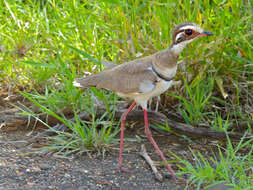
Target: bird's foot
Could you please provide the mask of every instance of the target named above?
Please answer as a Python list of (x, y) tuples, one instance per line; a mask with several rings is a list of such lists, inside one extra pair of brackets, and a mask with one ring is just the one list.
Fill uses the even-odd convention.
[(120, 166), (121, 167), (118, 167), (119, 172), (127, 173), (132, 174), (133, 172), (131, 170), (124, 168)]

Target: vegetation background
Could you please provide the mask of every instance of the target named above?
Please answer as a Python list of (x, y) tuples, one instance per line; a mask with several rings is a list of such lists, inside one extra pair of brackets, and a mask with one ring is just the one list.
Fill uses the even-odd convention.
[[(91, 151), (105, 151), (108, 144), (118, 142), (115, 137), (118, 132), (118, 121), (114, 121), (113, 115), (119, 98), (112, 93), (94, 89), (84, 92), (73, 87), (72, 83), (75, 77), (103, 70), (108, 62), (118, 64), (151, 54), (157, 51), (167, 48), (171, 43), (171, 36), (175, 25), (188, 21), (197, 23), (207, 30), (212, 31), (215, 35), (209, 38), (201, 39), (189, 45), (180, 56), (182, 63), (175, 79), (180, 82), (163, 95), (159, 111), (166, 113), (171, 110), (186, 123), (197, 127), (202, 126), (208, 127), (214, 130), (241, 132), (252, 135), (253, 103), (253, 3), (249, 0), (199, 0), (195, 1), (183, 0), (131, 0), (127, 1), (113, 0), (96, 0), (92, 1), (78, 0), (67, 0), (63, 1), (51, 0), (2, 0), (0, 4), (0, 86), (1, 90), (8, 90), (10, 96), (18, 91), (40, 109), (35, 112), (29, 107), (22, 107), (23, 113), (36, 117), (45, 113), (54, 116), (69, 127), (74, 133), (59, 133), (52, 141), (47, 150), (56, 150), (63, 154), (80, 153)], [(253, 177), (252, 140), (242, 140), (234, 144), (228, 139), (226, 145), (218, 143), (218, 153), (206, 159), (202, 154), (191, 152), (195, 158), (195, 164), (175, 155), (175, 158), (181, 162), (181, 174), (186, 173), (190, 174), (189, 184), (198, 184), (199, 189), (203, 184), (206, 188), (209, 184), (225, 182), (232, 185), (233, 189), (252, 189), (253, 183)], [(97, 118), (94, 103), (94, 95), (101, 101), (103, 101), (107, 111), (102, 117)], [(78, 119), (78, 113), (84, 110), (88, 110), (92, 116), (91, 122), (87, 123)], [(66, 118), (63, 113), (67, 109), (72, 109), (77, 121), (73, 122)]]

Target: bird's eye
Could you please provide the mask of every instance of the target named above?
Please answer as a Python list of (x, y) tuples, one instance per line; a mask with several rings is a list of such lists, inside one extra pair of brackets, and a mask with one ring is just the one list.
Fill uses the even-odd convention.
[(189, 36), (193, 34), (193, 30), (191, 29), (186, 29), (184, 32), (185, 34)]

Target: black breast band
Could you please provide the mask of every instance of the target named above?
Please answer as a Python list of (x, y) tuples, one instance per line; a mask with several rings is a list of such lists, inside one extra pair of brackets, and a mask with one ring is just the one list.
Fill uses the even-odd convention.
[(169, 81), (174, 80), (174, 77), (170, 78), (167, 77), (158, 72), (153, 66), (152, 64), (152, 71), (160, 78), (166, 81)]

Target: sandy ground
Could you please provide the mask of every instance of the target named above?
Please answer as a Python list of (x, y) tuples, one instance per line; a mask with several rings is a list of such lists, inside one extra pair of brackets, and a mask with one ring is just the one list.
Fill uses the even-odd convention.
[[(123, 190), (140, 189), (164, 189), (177, 190), (184, 189), (184, 185), (177, 184), (171, 179), (167, 170), (163, 167), (157, 167), (165, 177), (164, 182), (158, 182), (155, 178), (149, 166), (143, 158), (139, 154), (141, 144), (145, 143), (149, 154), (155, 161), (160, 161), (150, 143), (144, 137), (142, 143), (128, 142), (125, 143), (124, 148), (123, 162), (126, 167), (132, 170), (133, 174), (121, 173), (117, 171), (118, 145), (113, 146), (104, 157), (93, 154), (89, 155), (75, 156), (74, 155), (69, 158), (64, 158), (51, 154), (32, 153), (37, 150), (33, 145), (26, 146), (26, 142), (31, 136), (30, 131), (22, 130), (7, 133), (2, 131), (0, 134), (0, 189), (25, 189), (29, 190), (42, 189), (58, 189), (60, 190), (75, 189), (79, 190), (84, 189), (98, 190), (99, 189), (119, 189)], [(154, 138), (159, 139), (158, 144), (169, 160), (167, 152), (169, 143), (175, 148), (182, 152), (184, 152), (180, 145), (176, 143), (176, 139), (173, 135), (174, 143), (169, 142), (167, 137), (154, 135)], [(131, 136), (133, 131), (131, 130), (125, 136)], [(172, 166), (176, 169), (175, 165)]]

